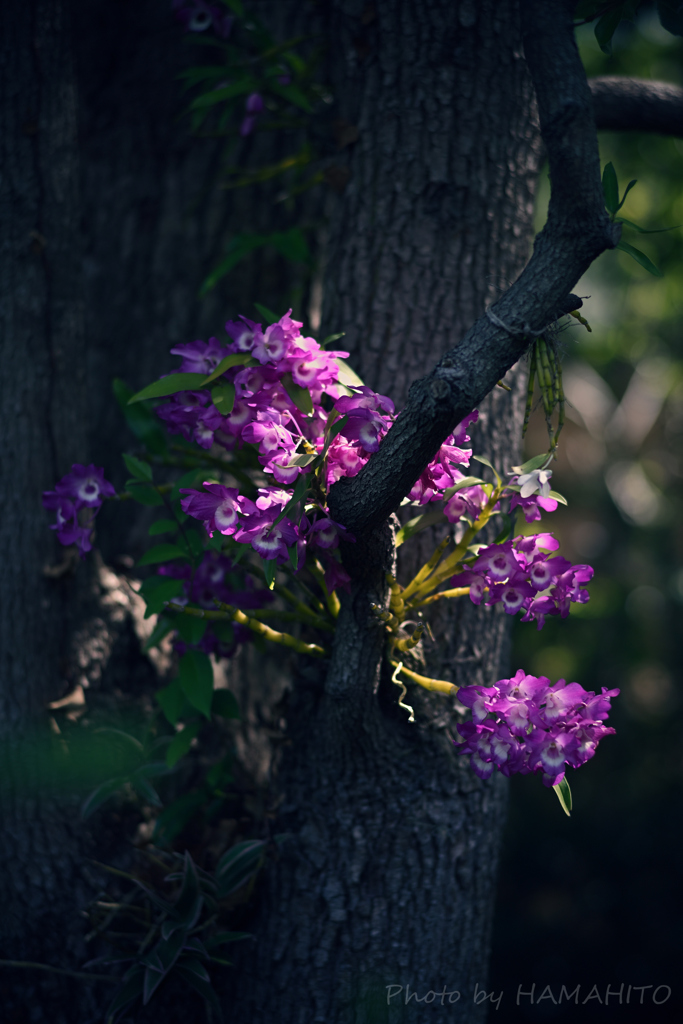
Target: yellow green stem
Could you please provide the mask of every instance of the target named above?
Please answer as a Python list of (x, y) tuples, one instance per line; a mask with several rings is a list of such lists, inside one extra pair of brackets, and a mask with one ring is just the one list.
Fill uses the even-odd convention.
[(411, 605), (413, 609), (420, 609), (442, 599), (454, 598), (467, 595), (471, 591), (469, 586), (442, 591), (428, 597), (416, 604)]
[(446, 694), (454, 694), (460, 688), (456, 685), (446, 681), (433, 679), (429, 677), (423, 676), (408, 669), (401, 663), (391, 660), (390, 663), (396, 670), (404, 675), (409, 680), (417, 684), (430, 691)]
[(212, 620), (231, 620), (247, 627), (253, 632), (270, 641), (289, 648), (299, 653), (303, 653), (318, 657), (327, 657), (327, 652), (317, 644), (308, 644), (287, 633), (277, 631), (256, 619), (246, 615), (240, 610), (230, 605), (221, 603), (218, 611), (199, 609), (181, 606), (169, 601), (168, 606), (171, 610), (194, 617)]
[(427, 563), (424, 564), (410, 583), (404, 589), (402, 595), (404, 602), (417, 590), (420, 585), (430, 574), (436, 567), (443, 553), (450, 542), (450, 538), (446, 537), (437, 547)]
[(321, 588), (330, 614), (336, 619), (338, 617), (340, 609), (340, 601), (335, 591), (329, 592), (324, 577), (324, 571), (320, 563), (316, 561), (313, 565), (309, 565), (309, 569)]
[(488, 522), (500, 497), (503, 489), (503, 484), (494, 489), (489, 500), (473, 525), (468, 528), (460, 542), (444, 562), (440, 569), (413, 590), (413, 597), (410, 604), (413, 608), (446, 580), (455, 573), (468, 548), (476, 536)]

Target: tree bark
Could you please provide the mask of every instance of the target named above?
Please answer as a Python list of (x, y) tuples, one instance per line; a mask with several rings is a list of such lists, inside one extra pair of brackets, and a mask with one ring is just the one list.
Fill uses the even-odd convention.
[[(12, 3), (3, 20), (0, 60), (2, 114), (0, 288), (2, 299), (0, 400), (5, 432), (0, 454), (3, 515), (0, 519), (0, 549), (2, 561), (0, 637), (0, 804), (3, 825), (0, 841), (0, 959), (37, 960), (68, 968), (84, 959), (85, 947), (70, 925), (87, 887), (83, 835), (79, 835), (77, 805), (46, 796), (38, 766), (51, 741), (43, 708), (60, 694), (68, 653), (68, 634), (73, 627), (85, 580), (83, 571), (49, 580), (42, 569), (52, 558), (54, 546), (39, 497), (85, 450), (85, 341), (81, 279), (81, 244), (75, 84), (68, 13), (60, 0)], [(0, 969), (0, 999), (6, 1021), (47, 1020), (67, 1023), (69, 1002), (85, 1012), (96, 1007), (91, 989), (63, 977)], [(52, 1013), (42, 1018), (40, 1011), (52, 1004)]]
[[(411, 691), (405, 699), (415, 707), (416, 723), (408, 723), (381, 655), (384, 628), (371, 617), (369, 604), (384, 600), (384, 573), (393, 567), (393, 546), (384, 526), (352, 558), (359, 574), (343, 607), (328, 677), (312, 666), (297, 678), (289, 715), (289, 739), (279, 778), (284, 800), (275, 830), (288, 836), (267, 879), (258, 918), (254, 951), (243, 951), (228, 1002), (238, 1022), (394, 1022), (422, 1020), (424, 997), (444, 1005), (445, 1018), (472, 1023), (485, 1018), (488, 946), (497, 857), (507, 789), (500, 776), (482, 784), (454, 753), (451, 731), (456, 720), (452, 700)], [(324, 297), (324, 332), (346, 330), (343, 342), (364, 382), (403, 405), (411, 383), (447, 351), (515, 278), (528, 258), (540, 148), (531, 83), (522, 53), (517, 3), (432, 0), (418, 8), (404, 0), (385, 0), (372, 6), (338, 2), (330, 5), (331, 73), (341, 119), (358, 127), (358, 141), (346, 153), (348, 183), (333, 220)], [(435, 623), (437, 642), (426, 652), (428, 672), (462, 685), (499, 678), (506, 668), (508, 627), (503, 615), (467, 604)], [(498, 391), (485, 402), (473, 443), (505, 467), (517, 460), (521, 421), (520, 375), (513, 375), (513, 394)], [(363, 576), (362, 565), (369, 550), (370, 579)], [(418, 557), (429, 555), (422, 540)]]
[[(4, 569), (0, 605), (0, 707), (3, 919), (0, 923), (0, 959), (32, 961), (73, 970), (94, 954), (83, 942), (84, 922), (80, 913), (104, 882), (87, 868), (88, 855), (110, 861), (120, 850), (93, 846), (106, 840), (80, 821), (79, 800), (46, 787), (52, 757), (62, 757), (62, 742), (52, 731), (46, 706), (83, 682), (88, 699), (122, 683), (149, 685), (150, 665), (138, 652), (129, 612), (111, 615), (91, 562), (46, 576), (43, 568), (58, 569), (64, 553), (49, 531), (39, 496), (76, 463), (98, 462), (118, 487), (125, 477), (120, 452), (135, 445), (113, 400), (110, 382), (118, 375), (137, 388), (170, 366), (169, 347), (221, 330), (225, 319), (250, 310), (254, 299), (282, 305), (302, 274), (269, 253), (256, 254), (202, 301), (198, 289), (234, 230), (277, 230), (274, 187), (229, 194), (220, 189), (225, 140), (192, 138), (182, 112), (186, 103), (176, 76), (205, 52), (190, 49), (165, 0), (147, 0), (121, 9), (104, 0), (34, 0), (10, 4), (1, 40), (2, 174), (0, 181), (0, 256), (3, 372), (0, 381), (6, 435), (0, 456), (3, 506), (0, 540)], [(36, 1020), (85, 1021), (101, 1008), (108, 993), (64, 976), (0, 966), (0, 1004), (8, 1021)], [(101, 510), (97, 538), (107, 558), (136, 551), (145, 539), (146, 525), (119, 508)], [(263, 162), (276, 158), (281, 141), (257, 140)], [(282, 4), (279, 16), (285, 24), (298, 16), (297, 4)]]
[(605, 76), (589, 80), (597, 128), (602, 130), (651, 132), (682, 137), (683, 133), (683, 88), (672, 83), (626, 78), (615, 76)]

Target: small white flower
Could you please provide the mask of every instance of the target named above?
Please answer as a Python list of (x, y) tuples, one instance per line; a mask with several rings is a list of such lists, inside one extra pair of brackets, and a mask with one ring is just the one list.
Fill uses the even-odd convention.
[(525, 499), (537, 492), (544, 497), (548, 497), (550, 492), (550, 480), (552, 476), (552, 470), (541, 470), (537, 469), (519, 476), (517, 483), (520, 485), (520, 496)]

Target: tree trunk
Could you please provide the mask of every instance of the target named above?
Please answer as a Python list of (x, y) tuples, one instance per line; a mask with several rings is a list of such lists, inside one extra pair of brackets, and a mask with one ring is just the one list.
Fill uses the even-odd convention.
[[(3, 20), (0, 63), (2, 115), (1, 250), (2, 336), (0, 396), (5, 431), (1, 450), (2, 514), (0, 521), (1, 582), (0, 799), (3, 826), (0, 842), (0, 959), (38, 960), (69, 968), (84, 958), (85, 948), (70, 925), (85, 894), (84, 845), (77, 828), (78, 808), (73, 801), (55, 801), (44, 793), (38, 765), (50, 741), (44, 707), (59, 694), (68, 654), (68, 641), (85, 581), (83, 571), (50, 580), (42, 570), (53, 558), (54, 546), (40, 502), (40, 490), (53, 487), (56, 478), (85, 453), (85, 343), (82, 296), (75, 81), (67, 12), (61, 0), (12, 3)], [(33, 1019), (66, 1022), (68, 1004), (93, 1011), (92, 990), (57, 975), (10, 971), (0, 967), (0, 1000), (8, 1023)], [(40, 1017), (40, 1005), (54, 1007), (49, 1017)]]
[[(348, 555), (355, 574), (351, 597), (344, 600), (328, 674), (315, 667), (303, 669), (294, 686), (280, 780), (283, 800), (274, 830), (287, 836), (264, 884), (253, 951), (244, 950), (231, 982), (232, 1018), (239, 1022), (357, 1024), (422, 1020), (424, 1004), (443, 1004), (446, 1018), (466, 1023), (485, 1019), (488, 946), (498, 848), (504, 815), (505, 785), (500, 775), (483, 784), (454, 753), (451, 732), (456, 720), (451, 699), (409, 691), (417, 722), (409, 724), (382, 658), (383, 632), (369, 607), (384, 600), (384, 574), (394, 566), (389, 527)], [(367, 384), (403, 404), (411, 381), (422, 375), (516, 277), (529, 256), (534, 189), (540, 150), (531, 83), (522, 54), (516, 2), (431, 0), (418, 6), (406, 0), (386, 0), (370, 5), (338, 1), (329, 7), (330, 67), (341, 119), (358, 127), (358, 141), (348, 152), (348, 184), (334, 216), (325, 289), (323, 332), (344, 330), (353, 365)], [(500, 678), (507, 668), (507, 624), (500, 611), (465, 604), (434, 622), (436, 641), (426, 652), (428, 673), (463, 685)], [(518, 459), (522, 405), (518, 374), (511, 394), (501, 391), (489, 397), (474, 435), (475, 448), (505, 468)], [(401, 569), (405, 575), (430, 553), (425, 539)]]
[[(150, 667), (139, 653), (128, 612), (119, 600), (113, 615), (93, 564), (60, 566), (65, 552), (50, 534), (39, 496), (76, 463), (96, 461), (119, 486), (125, 478), (119, 452), (135, 445), (112, 398), (111, 379), (118, 375), (135, 387), (144, 385), (170, 365), (169, 347), (220, 330), (225, 319), (250, 310), (255, 299), (282, 305), (302, 274), (269, 253), (257, 254), (202, 301), (197, 297), (202, 280), (218, 261), (232, 231), (274, 229), (271, 186), (238, 194), (221, 191), (220, 172), (226, 141), (191, 137), (177, 75), (205, 51), (190, 50), (165, 0), (146, 0), (119, 8), (105, 0), (31, 0), (10, 5), (0, 42), (0, 99), (3, 125), (0, 187), (1, 399), (6, 434), (0, 455), (3, 510), (0, 541), (4, 569), (0, 599), (0, 808), (3, 812), (0, 959), (37, 962), (73, 971), (94, 953), (83, 941), (85, 923), (80, 913), (104, 882), (87, 865), (87, 856), (109, 861), (121, 853), (80, 821), (79, 801), (45, 785), (64, 749), (45, 707), (83, 682), (89, 708), (93, 691), (124, 685), (126, 699), (141, 681), (149, 688)], [(3, 1021), (84, 1021), (101, 1012), (110, 990), (41, 970), (0, 967), (0, 999)], [(98, 539), (107, 558), (133, 550), (146, 536), (136, 517), (105, 507), (98, 519)], [(275, 158), (280, 140), (258, 140), (264, 162)], [(299, 15), (295, 3), (281, 5), (282, 21)]]

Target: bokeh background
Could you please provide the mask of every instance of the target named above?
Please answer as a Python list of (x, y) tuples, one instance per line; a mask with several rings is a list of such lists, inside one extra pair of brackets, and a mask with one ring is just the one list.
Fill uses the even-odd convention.
[[(589, 605), (574, 605), (568, 621), (549, 621), (541, 632), (521, 623), (516, 625), (513, 665), (535, 673), (579, 681), (588, 689), (621, 687), (611, 720), (618, 733), (604, 740), (595, 759), (570, 777), (575, 809), (570, 820), (536, 778), (514, 778), (502, 858), (490, 988), (504, 997), (489, 1019), (506, 1023), (532, 1021), (683, 1021), (683, 675), (683, 230), (679, 229), (641, 236), (626, 227), (622, 238), (647, 253), (664, 275), (654, 278), (622, 251), (603, 254), (578, 286), (592, 334), (577, 326), (562, 334), (568, 409), (552, 483), (569, 501), (545, 521), (560, 539), (565, 557), (596, 567)], [(639, 179), (621, 213), (649, 230), (683, 224), (683, 140), (633, 133), (600, 133), (601, 162), (613, 161), (622, 191), (632, 178)], [(646, 11), (634, 25), (621, 23), (609, 58), (599, 50), (590, 25), (578, 31), (588, 75), (626, 74), (683, 84), (683, 43), (663, 30), (653, 12)], [(518, 986), (528, 992), (535, 982), (535, 1000), (548, 984), (554, 998), (580, 984), (579, 1005), (517, 998)], [(548, 446), (543, 415), (535, 412), (527, 437), (529, 457)], [(671, 985), (672, 997), (656, 1007), (650, 998), (657, 985)], [(545, 174), (538, 203), (539, 228), (545, 218), (548, 190)], [(633, 990), (626, 1006), (628, 986), (654, 985), (642, 995)], [(616, 994), (604, 1003), (608, 983), (617, 994), (623, 981), (623, 1003)], [(597, 984), (597, 995), (583, 1003)]]

